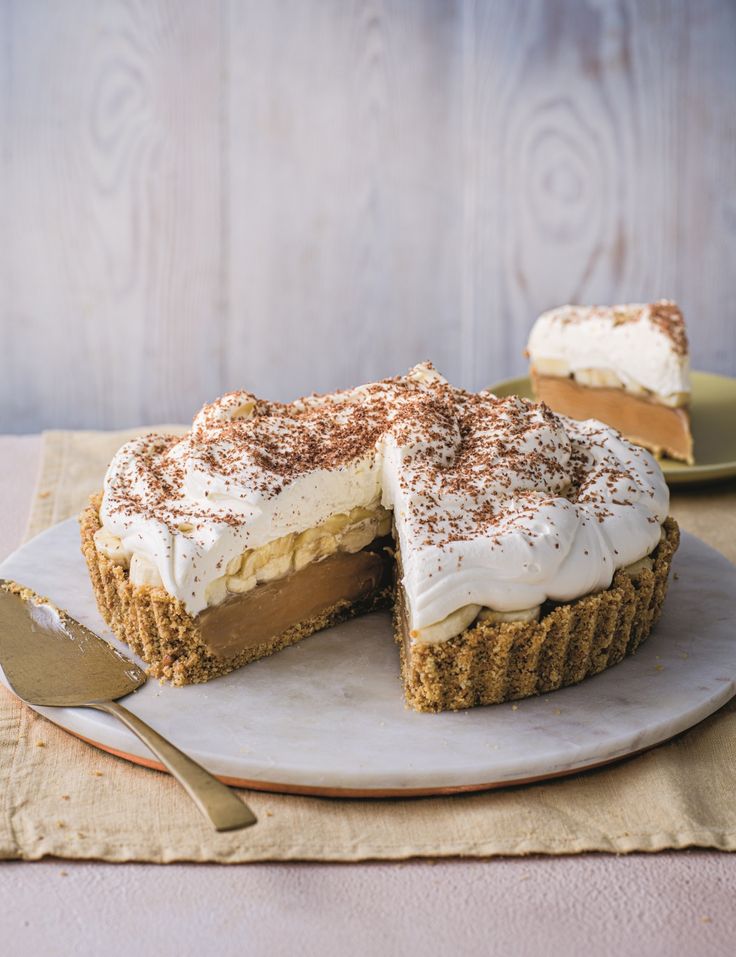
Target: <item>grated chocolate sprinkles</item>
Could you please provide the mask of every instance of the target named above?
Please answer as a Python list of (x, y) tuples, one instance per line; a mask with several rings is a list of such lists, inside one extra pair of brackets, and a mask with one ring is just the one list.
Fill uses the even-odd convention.
[[(440, 548), (485, 534), (498, 546), (509, 531), (521, 529), (531, 547), (542, 534), (557, 542), (552, 506), (574, 509), (585, 505), (585, 514), (600, 523), (645, 494), (653, 494), (636, 481), (633, 461), (630, 470), (607, 447), (612, 431), (596, 422), (575, 423), (552, 412), (547, 406), (513, 396), (500, 399), (489, 392), (472, 393), (450, 386), (427, 362), (406, 376), (390, 378), (352, 390), (302, 398), (291, 403), (269, 402), (246, 392), (231, 392), (199, 411), (190, 433), (181, 438), (150, 434), (126, 444), (116, 458), (123, 466), (107, 474), (106, 509), (126, 521), (141, 517), (163, 523), (173, 535), (196, 534), (205, 522), (241, 528), (247, 524), (247, 510), (235, 505), (274, 500), (298, 478), (324, 470), (334, 472), (364, 461), (367, 469), (390, 460), (406, 510), (403, 520), (413, 527), (415, 540)], [(668, 306), (661, 314), (663, 323), (674, 322)]]

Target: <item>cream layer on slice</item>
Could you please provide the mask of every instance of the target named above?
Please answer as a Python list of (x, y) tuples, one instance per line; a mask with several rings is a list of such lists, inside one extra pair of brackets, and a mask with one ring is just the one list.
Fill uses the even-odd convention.
[(562, 306), (542, 314), (532, 328), (526, 350), (532, 366), (539, 375), (572, 379), (582, 386), (619, 389), (676, 408), (688, 406), (690, 394), (689, 354), (683, 316), (675, 303), (663, 300), (655, 303), (586, 307), (571, 305)]

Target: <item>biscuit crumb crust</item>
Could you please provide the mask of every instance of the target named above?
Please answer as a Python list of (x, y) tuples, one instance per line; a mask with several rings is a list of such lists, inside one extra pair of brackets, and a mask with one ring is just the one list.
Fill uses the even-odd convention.
[(633, 579), (623, 570), (617, 571), (609, 588), (564, 604), (546, 603), (539, 622), (494, 623), (480, 621), (449, 641), (438, 644), (415, 644), (407, 655), (400, 588), (394, 608), (394, 631), (401, 648), (402, 674), (407, 702), (416, 710), (434, 712), (505, 702), (550, 692), (579, 682), (619, 663), (624, 657), (635, 652), (650, 633), (661, 612), (666, 593), (672, 559), (679, 543), (679, 527), (673, 518), (666, 519), (663, 538), (652, 553), (653, 569), (642, 569)]
[[(407, 656), (403, 634), (400, 587), (394, 603), (394, 630), (401, 647), (401, 667), (407, 703), (415, 710), (437, 712), (503, 702), (548, 692), (580, 681), (618, 663), (646, 640), (662, 609), (672, 558), (680, 540), (677, 523), (669, 517), (663, 527), (664, 537), (653, 553), (654, 569), (643, 569), (633, 580), (623, 571), (617, 572), (609, 589), (558, 606), (547, 602), (540, 622), (494, 624), (480, 621), (451, 640), (437, 645), (415, 645)], [(206, 682), (291, 645), (317, 631), (375, 609), (392, 605), (394, 589), (386, 588), (357, 603), (339, 602), (325, 612), (229, 659), (214, 657), (205, 646), (196, 620), (180, 601), (160, 587), (132, 585), (125, 570), (97, 551), (93, 535), (101, 527), (99, 513), (102, 495), (95, 495), (80, 516), (81, 545), (100, 612), (113, 633), (149, 665), (149, 674), (178, 686)]]

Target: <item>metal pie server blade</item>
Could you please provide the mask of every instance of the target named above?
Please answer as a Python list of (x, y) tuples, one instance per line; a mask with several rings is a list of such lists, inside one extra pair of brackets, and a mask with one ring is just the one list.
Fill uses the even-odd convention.
[(70, 616), (22, 586), (0, 579), (0, 665), (11, 688), (22, 699), (32, 705), (62, 707), (87, 707), (106, 712), (121, 720), (145, 744), (186, 790), (204, 815), (218, 831), (235, 830), (255, 824), (257, 820), (250, 808), (231, 790), (116, 701), (142, 686), (147, 679), (143, 671), (109, 644)]

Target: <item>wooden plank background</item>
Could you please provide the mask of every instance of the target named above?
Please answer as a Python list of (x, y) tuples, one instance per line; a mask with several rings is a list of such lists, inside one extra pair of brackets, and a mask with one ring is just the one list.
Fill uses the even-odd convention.
[(200, 403), (238, 386), (278, 399), (394, 374), (428, 356), (455, 382), (475, 389), (522, 370), (525, 335), (539, 310), (566, 301), (619, 301), (672, 295), (682, 303), (689, 321), (695, 367), (736, 374), (736, 321), (732, 275), (736, 261), (736, 4), (727, 0), (425, 0), (272, 0), (0, 0), (0, 431), (30, 431), (45, 427), (113, 427), (167, 420), (188, 421)]

